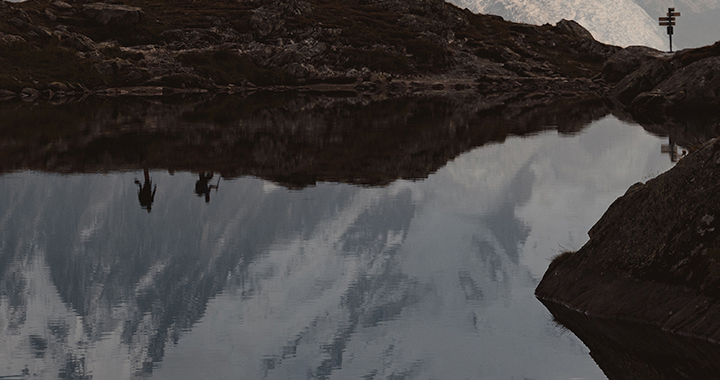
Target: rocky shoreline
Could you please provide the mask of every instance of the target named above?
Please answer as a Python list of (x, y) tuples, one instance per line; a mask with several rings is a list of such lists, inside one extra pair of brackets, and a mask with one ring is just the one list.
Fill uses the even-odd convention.
[[(599, 43), (576, 22), (563, 20), (556, 25), (537, 26), (507, 22), (496, 16), (474, 14), (441, 1), (393, 0), (352, 1), (328, 4), (317, 1), (284, 0), (280, 1), (248, 0), (219, 2), (163, 3), (148, 4), (129, 0), (124, 3), (46, 2), (31, 0), (21, 3), (0, 2), (0, 50), (4, 59), (0, 68), (0, 99), (19, 98), (29, 100), (88, 94), (107, 95), (154, 95), (188, 92), (250, 92), (258, 89), (283, 90), (287, 88), (401, 95), (419, 92), (476, 90), (483, 93), (556, 91), (604, 92), (602, 84), (577, 79), (596, 77), (604, 61), (620, 48)], [(574, 82), (571, 90), (563, 82)], [(40, 57), (42, 49), (49, 53)]]
[(616, 200), (589, 233), (590, 241), (577, 252), (560, 255), (553, 261), (536, 290), (537, 297), (546, 302), (562, 306), (590, 316), (612, 320), (640, 322), (674, 334), (706, 340), (715, 344), (720, 343), (720, 326), (716, 322), (720, 316), (720, 221), (720, 199), (716, 196), (720, 190), (720, 140), (714, 139), (695, 152), (680, 160), (674, 168), (650, 181), (633, 185), (625, 195)]
[[(403, 106), (420, 113), (427, 101), (444, 105), (447, 118), (428, 130), (429, 141), (413, 130), (380, 158), (372, 156), (336, 167), (338, 154), (319, 146), (345, 151), (370, 151), (375, 141), (396, 139), (395, 134), (379, 129), (371, 142), (354, 138), (366, 132), (348, 127), (324, 136), (310, 134), (296, 145), (281, 124), (276, 132), (262, 129), (270, 112), (263, 110), (248, 123), (256, 130), (223, 129), (212, 124), (192, 130), (174, 129), (183, 117), (212, 113), (206, 104), (177, 106), (172, 112), (155, 105), (114, 106), (113, 112), (127, 116), (150, 113), (159, 126), (151, 137), (140, 127), (135, 130), (95, 121), (95, 136), (82, 127), (62, 132), (46, 130), (21, 142), (7, 140), (3, 172), (24, 169), (76, 172), (106, 168), (124, 169), (146, 165), (184, 170), (214, 170), (226, 176), (257, 175), (295, 188), (325, 180), (377, 185), (401, 178), (421, 178), (463, 150), (510, 136), (548, 127), (537, 120), (547, 117), (556, 121), (574, 108), (589, 110), (579, 120), (611, 112), (671, 136), (688, 148), (720, 133), (720, 43), (670, 54), (639, 46), (623, 48), (600, 43), (574, 20), (539, 26), (508, 22), (496, 16), (475, 14), (438, 0), (349, 0), (337, 3), (318, 0), (199, 0), (183, 2), (128, 0), (113, 3), (72, 1), (10, 3), (0, 0), (0, 99), (7, 102), (47, 100), (50, 104), (70, 103), (77, 98), (97, 98), (241, 95), (244, 101), (228, 101), (236, 110), (252, 106), (256, 95), (264, 92), (337, 95), (352, 98), (346, 105), (323, 99), (288, 100), (291, 119), (313, 118), (312, 107), (362, 113), (365, 99), (378, 100), (377, 107), (411, 97)], [(559, 256), (551, 265), (535, 293), (543, 302), (605, 319), (639, 322), (676, 334), (720, 342), (720, 327), (713, 322), (720, 316), (720, 184), (720, 141), (712, 140), (659, 178), (634, 186), (614, 203), (590, 233), (590, 241), (580, 251)], [(175, 154), (180, 151), (197, 153), (203, 167)], [(255, 140), (272, 133), (281, 142), (263, 145)], [(125, 143), (138, 148), (133, 154), (115, 149)], [(170, 148), (153, 156), (158, 141)], [(230, 165), (239, 156), (247, 158), (244, 166)], [(519, 115), (521, 122), (509, 127), (505, 121)], [(393, 117), (375, 121), (379, 125), (392, 125)], [(482, 123), (492, 126), (478, 131), (469, 126)], [(467, 139), (457, 142), (458, 124)]]
[(662, 123), (663, 118), (710, 112), (720, 105), (720, 44), (669, 54), (638, 45), (625, 48), (598, 43), (588, 31), (572, 20), (538, 26), (508, 22), (499, 17), (472, 13), (439, 0), (377, 0), (324, 3), (319, 0), (250, 0), (143, 3), (139, 0), (112, 3), (73, 1), (7, 3), (0, 1), (0, 100), (21, 99), (27, 101), (78, 96), (159, 96), (200, 92), (249, 94), (258, 91), (344, 92), (348, 95), (399, 96), (433, 93), (473, 92), (484, 95), (502, 93), (505, 98), (534, 99), (597, 95), (609, 100), (641, 122)]

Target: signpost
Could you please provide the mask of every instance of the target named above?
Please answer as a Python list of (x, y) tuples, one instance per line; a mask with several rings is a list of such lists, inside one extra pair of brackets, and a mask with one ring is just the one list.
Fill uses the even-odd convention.
[(659, 17), (659, 26), (667, 26), (667, 33), (669, 37), (669, 43), (670, 51), (672, 54), (672, 36), (674, 31), (673, 26), (676, 25), (675, 18), (681, 16), (680, 12), (675, 12), (675, 8), (668, 8), (667, 17)]

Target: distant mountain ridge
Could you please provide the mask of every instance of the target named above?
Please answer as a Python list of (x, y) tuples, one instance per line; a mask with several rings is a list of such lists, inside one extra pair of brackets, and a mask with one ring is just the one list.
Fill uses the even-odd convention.
[(598, 41), (626, 47), (632, 45), (644, 45), (659, 49), (667, 49), (667, 43), (662, 34), (662, 30), (648, 14), (637, 4), (630, 0), (599, 0), (591, 2), (580, 0), (449, 0), (454, 4), (467, 8), (474, 12), (499, 15), (511, 21), (542, 25), (546, 23), (553, 24), (562, 19), (575, 20), (589, 30)]

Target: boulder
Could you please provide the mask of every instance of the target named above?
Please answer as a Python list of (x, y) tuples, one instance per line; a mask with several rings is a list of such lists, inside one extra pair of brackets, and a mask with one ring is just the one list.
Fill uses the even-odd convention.
[(102, 61), (93, 65), (96, 71), (102, 75), (109, 76), (114, 76), (120, 73), (124, 69), (133, 67), (132, 63), (126, 60), (118, 58), (115, 58)]
[(72, 5), (68, 4), (67, 2), (61, 1), (56, 1), (52, 4), (56, 9), (64, 11), (72, 11), (73, 9)]
[(16, 35), (3, 33), (4, 32), (0, 32), (0, 45), (5, 44), (11, 44), (17, 42), (27, 42), (21, 37)]
[(630, 187), (626, 194), (616, 200), (589, 232), (590, 239), (578, 252), (562, 254), (553, 260), (536, 290), (539, 299), (593, 316), (613, 320), (635, 321), (648, 326), (657, 326), (663, 331), (681, 335), (698, 337), (716, 342), (720, 340), (720, 139), (714, 139), (703, 145), (695, 152), (680, 160), (674, 168), (645, 183), (638, 183)]
[(611, 91), (611, 95), (622, 104), (628, 106), (636, 96), (643, 92), (650, 91), (671, 75), (679, 63), (674, 61), (663, 59), (650, 59), (643, 64), (636, 70), (622, 79)]
[(33, 99), (37, 98), (40, 94), (40, 92), (36, 89), (28, 87), (21, 89), (20, 95), (22, 99)]
[(250, 17), (249, 24), (256, 38), (263, 38), (268, 36), (275, 32), (279, 32), (283, 30), (284, 23), (284, 19), (281, 19), (278, 14), (265, 7), (263, 7), (253, 10), (253, 15)]
[(312, 65), (294, 62), (288, 64), (283, 67), (287, 72), (295, 78), (310, 78), (318, 76), (318, 72)]
[(73, 33), (70, 36), (62, 41), (63, 45), (73, 48), (81, 52), (85, 52), (92, 51), (97, 49), (96, 43), (90, 38), (81, 34)]
[(173, 41), (173, 43), (169, 44), (172, 48), (179, 49), (186, 49), (190, 48), (201, 49), (207, 49), (221, 42), (224, 42), (221, 35), (213, 28), (209, 29), (195, 28), (186, 28), (184, 29), (174, 29), (163, 31), (160, 35), (165, 39), (169, 41)]
[(93, 20), (107, 26), (130, 26), (143, 23), (145, 18), (145, 13), (141, 8), (126, 6), (124, 5), (101, 3), (91, 3), (83, 6), (82, 10), (82, 14), (89, 19)]
[(619, 51), (611, 56), (604, 62), (602, 70), (602, 78), (609, 83), (614, 83), (618, 82), (631, 73), (638, 69), (642, 64), (651, 59), (661, 57), (664, 52), (645, 46), (630, 46)]
[(676, 71), (667, 79), (655, 87), (652, 91), (639, 94), (632, 102), (630, 108), (635, 112), (648, 115), (657, 114), (671, 114), (684, 113), (688, 111), (716, 111), (720, 105), (720, 57), (713, 57), (698, 61)]
[(59, 82), (52, 82), (47, 85), (47, 88), (53, 91), (58, 92), (67, 92), (69, 89), (67, 85), (63, 83)]
[(590, 32), (574, 20), (570, 20), (562, 19), (561, 21), (557, 22), (556, 27), (568, 34), (579, 38), (584, 39), (594, 40), (594, 38)]

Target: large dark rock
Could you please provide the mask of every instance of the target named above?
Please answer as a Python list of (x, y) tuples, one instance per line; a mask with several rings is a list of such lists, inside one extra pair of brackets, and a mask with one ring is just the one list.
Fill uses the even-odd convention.
[(610, 83), (618, 82), (639, 68), (642, 64), (651, 59), (660, 57), (663, 53), (661, 51), (645, 46), (630, 46), (619, 51), (613, 55), (603, 64), (602, 73), (602, 78), (606, 81)]
[(536, 294), (540, 299), (594, 316), (617, 320), (631, 320), (659, 327), (665, 331), (683, 335), (701, 337), (716, 341), (720, 339), (720, 195), (720, 141), (716, 139), (709, 142), (697, 151), (682, 160), (671, 170), (645, 183), (634, 184), (625, 195), (616, 200), (589, 233), (591, 240), (577, 252), (563, 254), (553, 261), (536, 290)]
[(82, 14), (88, 18), (107, 26), (129, 26), (139, 24), (144, 22), (145, 14), (143, 10), (139, 8), (116, 4), (98, 3), (83, 5)]
[(667, 79), (655, 87), (652, 91), (639, 94), (632, 102), (631, 107), (635, 112), (648, 115), (657, 114), (674, 114), (692, 111), (716, 111), (720, 105), (720, 57), (711, 57), (693, 63), (675, 72)]
[(647, 61), (636, 70), (622, 79), (611, 92), (612, 97), (624, 105), (629, 105), (640, 93), (652, 90), (654, 88), (664, 80), (670, 76), (679, 65), (679, 62), (666, 59), (652, 59)]

